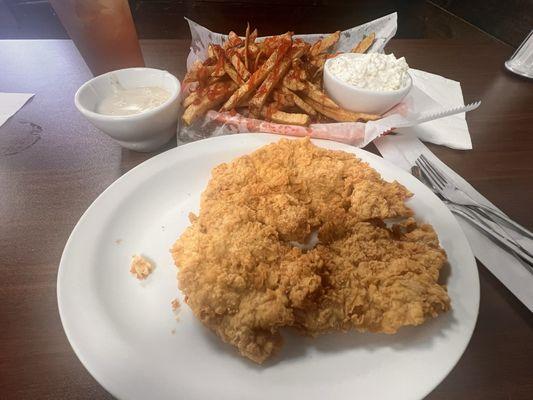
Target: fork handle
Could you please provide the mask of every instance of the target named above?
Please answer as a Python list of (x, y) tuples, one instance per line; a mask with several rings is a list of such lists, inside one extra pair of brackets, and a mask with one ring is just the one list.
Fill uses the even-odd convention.
[(533, 259), (523, 252), (512, 245), (508, 240), (498, 233), (480, 222), (467, 211), (461, 207), (449, 206), (450, 211), (464, 218), (472, 224), (478, 229), (497, 242), (503, 247), (510, 251), (513, 255), (521, 260), (531, 268), (531, 272), (533, 272)]
[(493, 215), (513, 227), (516, 231), (529, 238), (533, 240), (533, 233), (504, 214), (498, 210), (497, 211), (490, 207), (479, 204), (473, 206), (474, 208), (478, 208), (491, 215)]
[(504, 238), (514, 246), (515, 246), (522, 251), (529, 257), (533, 258), (533, 253), (529, 249), (524, 247), (519, 240), (514, 238), (503, 225), (489, 214), (482, 210), (482, 209), (470, 207), (465, 207), (465, 211), (468, 211), (470, 215), (478, 219), (482, 223), (489, 229), (494, 230), (498, 234)]

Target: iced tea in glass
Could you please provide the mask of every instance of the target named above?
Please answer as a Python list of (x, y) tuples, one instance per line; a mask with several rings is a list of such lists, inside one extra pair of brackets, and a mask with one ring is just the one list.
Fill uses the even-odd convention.
[(49, 0), (66, 30), (78, 49), (92, 73), (97, 75), (117, 69), (139, 66), (145, 66), (128, 2), (127, 0)]

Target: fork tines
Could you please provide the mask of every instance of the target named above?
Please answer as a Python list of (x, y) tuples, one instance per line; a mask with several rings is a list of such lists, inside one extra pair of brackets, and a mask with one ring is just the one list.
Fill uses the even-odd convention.
[(448, 180), (446, 179), (446, 175), (436, 167), (422, 154), (414, 163), (422, 170), (422, 172), (426, 175), (433, 185), (442, 190), (444, 186), (448, 184)]

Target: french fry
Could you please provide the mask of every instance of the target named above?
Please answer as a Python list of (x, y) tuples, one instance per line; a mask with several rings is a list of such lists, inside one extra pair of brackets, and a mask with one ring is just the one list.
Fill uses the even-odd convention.
[(196, 60), (193, 64), (190, 70), (186, 73), (183, 81), (184, 83), (196, 81), (198, 80), (198, 71), (202, 68), (204, 68), (204, 65), (198, 60)]
[(275, 52), (278, 46), (279, 46), (280, 40), (284, 40), (284, 38), (288, 36), (292, 38), (292, 32), (287, 32), (287, 33), (280, 35), (276, 36), (268, 37), (262, 41), (257, 43), (257, 45), (262, 52), (269, 58), (271, 54)]
[(294, 105), (295, 105), (307, 114), (312, 116), (316, 116), (317, 114), (316, 110), (311, 106), (305, 102), (302, 98), (285, 87), (282, 87), (280, 90), (282, 94), (291, 96)]
[(211, 72), (211, 76), (220, 77), (224, 76), (226, 73), (224, 66), (225, 62), (224, 51), (221, 46), (217, 45), (213, 45), (212, 50), (217, 60), (215, 67), (212, 73)]
[(241, 78), (245, 81), (249, 78), (251, 74), (250, 73), (247, 66), (245, 66), (239, 57), (235, 52), (231, 53), (230, 61), (233, 66)]
[(255, 56), (260, 50), (256, 43), (250, 43), (249, 45), (248, 52), (253, 56)]
[(216, 69), (216, 66), (202, 66), (196, 70), (190, 75), (184, 79), (184, 82), (192, 82), (197, 81), (201, 83), (207, 82), (209, 79), (214, 73)]
[(314, 100), (309, 97), (304, 97), (305, 102), (312, 106), (315, 110), (327, 117), (339, 122), (350, 122), (365, 121), (376, 120), (382, 117), (379, 115), (368, 114), (360, 113), (356, 113), (340, 108), (333, 109), (327, 107), (323, 104)]
[[(225, 53), (223, 49), (219, 46), (213, 46), (213, 50), (218, 60), (217, 61), (222, 63), (224, 72), (236, 83), (239, 85), (245, 82), (244, 81), (234, 68), (228, 61)], [(228, 50), (228, 53), (231, 53), (231, 50)], [(219, 76), (214, 74), (213, 74), (215, 76)]]
[[(248, 50), (250, 41), (250, 27), (249, 23), (247, 23), (245, 40), (244, 45), (244, 64), (247, 71), (248, 71), (249, 67), (249, 54)], [(242, 78), (245, 79), (247, 78)]]
[(238, 107), (243, 108), (248, 108), (249, 104), (249, 99), (247, 98), (243, 98), (245, 99), (241, 100), (238, 106)]
[(256, 27), (251, 33), (249, 37), (249, 40), (250, 44), (254, 44), (258, 36), (258, 31)]
[(292, 64), (292, 60), (300, 58), (303, 54), (305, 50), (305, 46), (297, 46), (299, 47), (293, 46), (284, 58), (280, 60), (274, 68), (270, 72), (258, 89), (250, 101), (250, 112), (254, 115), (259, 115), (261, 110), (272, 90), (286, 73), (289, 68)]
[[(219, 82), (220, 77), (209, 77), (207, 81), (208, 83), (206, 87), (196, 90), (190, 93), (182, 102), (183, 107), (186, 108), (191, 104), (199, 102), (201, 98), (207, 94), (212, 93), (217, 93), (226, 90), (227, 82)], [(212, 82), (208, 81), (212, 80)]]
[(373, 31), (371, 34), (363, 38), (351, 51), (353, 53), (365, 53), (370, 47), (373, 43), (375, 39), (375, 34)]
[(211, 42), (208, 46), (207, 52), (208, 58), (212, 58), (216, 57), (216, 54), (214, 50), (214, 46)]
[(198, 91), (194, 91), (196, 92), (191, 92), (182, 102), (183, 107), (186, 108), (193, 103), (199, 99), (199, 95)]
[(270, 107), (266, 107), (263, 112), (263, 117), (273, 122), (282, 124), (304, 126), (308, 126), (311, 122), (310, 118), (307, 114), (293, 113), (289, 113), (281, 111), (276, 109), (278, 105), (273, 105)]
[(239, 102), (246, 97), (262, 83), (270, 72), (283, 57), (291, 45), (291, 35), (287, 34), (285, 37), (280, 38), (280, 43), (277, 49), (250, 77), (247, 82), (238, 88), (222, 107), (222, 111), (227, 111), (232, 109), (239, 105)]
[[(253, 43), (249, 43), (248, 48), (249, 64), (250, 64), (252, 60), (256, 57), (260, 50), (258, 46), (257, 45)], [(242, 61), (244, 59), (245, 51), (245, 47), (240, 47), (238, 48), (234, 48), (235, 52), (238, 54)]]
[(274, 51), (276, 47), (277, 43), (277, 39), (274, 35), (273, 37), (268, 37), (266, 38), (262, 41), (257, 43), (259, 50), (267, 56), (269, 57)]
[(292, 69), (297, 77), (301, 80), (305, 80), (309, 77), (308, 76), (306, 69), (304, 68), (304, 64), (302, 60), (300, 59), (294, 59), (292, 63)]
[(284, 77), (283, 80), (283, 85), (291, 90), (296, 91), (301, 91), (305, 89), (305, 85), (304, 82), (308, 77), (306, 72), (302, 66), (302, 62), (301, 59), (296, 59), (292, 61), (292, 66)]
[(320, 69), (323, 67), (328, 55), (324, 53), (311, 58), (309, 61), (313, 66), (319, 69)]
[[(256, 55), (260, 50), (259, 46), (257, 44), (253, 43), (250, 42), (248, 45), (248, 52), (250, 56), (256, 56)], [(236, 49), (236, 50), (241, 58), (244, 58), (244, 53), (245, 47), (240, 47)]]
[(335, 109), (340, 107), (336, 103), (327, 96), (316, 86), (307, 80), (305, 83), (305, 88), (302, 92), (309, 98), (321, 104), (326, 107)]
[(280, 109), (284, 109), (292, 107), (296, 106), (295, 105), (293, 93), (286, 89), (282, 87), (282, 88), (274, 90), (272, 93), (272, 98), (274, 102), (278, 104)]
[(218, 60), (216, 57), (216, 56), (212, 57), (207, 57), (205, 61), (203, 63), (204, 66), (215, 66)]
[(317, 115), (317, 112), (308, 104), (305, 101), (295, 94), (293, 97), (293, 99), (297, 107), (304, 111), (305, 113), (314, 117)]
[(303, 91), (305, 88), (305, 83), (301, 81), (294, 78), (289, 77), (288, 74), (283, 78), (283, 86), (293, 91)]
[(226, 50), (230, 48), (239, 46), (243, 44), (243, 41), (235, 32), (231, 31), (228, 35), (228, 39), (226, 41), (222, 46), (224, 50)]
[(235, 69), (230, 63), (225, 60), (224, 65), (224, 69), (225, 71), (232, 80), (239, 85), (243, 84), (245, 82), (244, 81), (240, 76)]
[(323, 72), (324, 66), (322, 66), (316, 70), (314, 74), (311, 78), (311, 82), (316, 81), (316, 80), (321, 74)]
[(258, 51), (257, 56), (256, 54), (255, 60), (253, 66), (254, 67), (250, 70), (255, 72), (257, 69), (259, 64), (259, 60), (262, 55), (263, 55), (262, 51)]
[(182, 116), (182, 119), (188, 126), (199, 117), (203, 115), (207, 110), (217, 106), (228, 98), (237, 89), (237, 85), (231, 81), (227, 81), (225, 82), (217, 83), (217, 85), (198, 97), (199, 101), (192, 102), (185, 110)]
[(278, 110), (271, 115), (271, 121), (278, 123), (292, 125), (307, 126), (311, 123), (309, 115), (305, 114), (295, 113), (289, 113)]
[(261, 116), (269, 121), (270, 119), (270, 115), (279, 110), (280, 108), (280, 104), (275, 101), (274, 101), (262, 108), (260, 117)]
[(314, 57), (321, 53), (322, 53), (337, 43), (340, 37), (340, 30), (333, 33), (318, 41), (311, 46), (310, 53), (311, 57)]
[(223, 59), (219, 61), (215, 67), (211, 75), (211, 77), (223, 77), (226, 73), (224, 66), (225, 63)]
[(322, 74), (318, 74), (312, 81), (313, 84), (318, 87), (323, 87), (323, 76)]
[(310, 60), (311, 65), (312, 65), (317, 68), (316, 69), (313, 74), (310, 80), (314, 80), (319, 74), (321, 74), (324, 68), (325, 62), (329, 59), (333, 58), (340, 54), (339, 52), (336, 53), (332, 54), (328, 54), (324, 53), (317, 56), (311, 59)]
[(217, 82), (219, 82), (226, 76), (224, 75), (222, 76), (212, 76), (208, 77), (205, 83), (205, 86), (209, 86)]

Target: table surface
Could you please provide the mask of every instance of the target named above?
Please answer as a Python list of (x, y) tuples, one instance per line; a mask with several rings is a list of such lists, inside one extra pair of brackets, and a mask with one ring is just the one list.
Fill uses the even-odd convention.
[[(62, 329), (56, 299), (56, 279), (61, 253), (71, 231), (83, 212), (102, 191), (128, 170), (154, 155), (131, 152), (121, 148), (81, 116), (74, 107), (73, 96), (78, 87), (91, 76), (71, 41), (0, 41), (0, 91), (36, 93), (36, 97), (0, 129), (0, 332), (0, 398), (76, 399), (112, 398), (86, 371), (73, 352)], [(461, 82), (466, 102), (482, 98), (482, 107), (467, 116), (474, 149), (470, 151), (461, 151), (430, 145), (431, 150), (509, 215), (529, 228), (533, 228), (532, 200), (533, 194), (533, 82), (511, 75), (504, 70), (503, 63), (512, 53), (512, 48), (491, 40), (465, 41), (424, 39), (420, 40), (393, 40), (387, 48), (407, 58), (411, 66), (438, 74)], [(470, 345), (454, 370), (427, 398), (432, 399), (531, 399), (533, 395), (531, 364), (533, 357), (533, 315), (496, 279), (478, 262), (481, 285), (481, 300), (479, 318)], [(176, 40), (155, 40), (141, 42), (147, 65), (168, 70), (179, 77), (183, 76), (188, 42)], [(377, 152), (371, 144), (367, 150)]]

